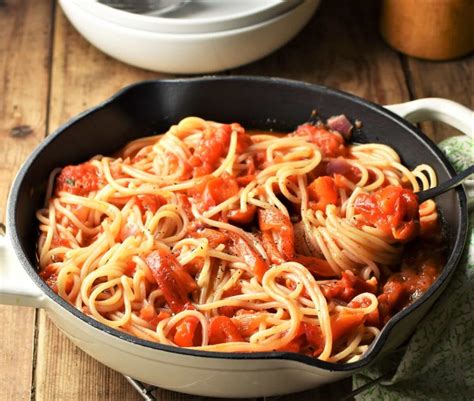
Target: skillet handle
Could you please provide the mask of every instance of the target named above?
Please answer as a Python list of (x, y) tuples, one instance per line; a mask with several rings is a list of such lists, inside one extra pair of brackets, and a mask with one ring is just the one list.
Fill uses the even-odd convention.
[(7, 236), (0, 233), (0, 304), (35, 307), (44, 307), (46, 304), (46, 298), (40, 289), (31, 279), (20, 264), (12, 248), (12, 246)]
[[(389, 110), (411, 122), (416, 123), (424, 121), (440, 121), (452, 126), (468, 136), (467, 142), (474, 142), (474, 111), (460, 104), (450, 100), (439, 98), (425, 98), (404, 103), (384, 106)], [(474, 210), (474, 179), (470, 179), (463, 182), (468, 196), (468, 203), (470, 210)], [(473, 161), (472, 155), (465, 154), (471, 152), (471, 147), (468, 143), (467, 149), (464, 149), (464, 157), (470, 158), (468, 165), (458, 166), (458, 170), (467, 168)], [(441, 143), (441, 147), (447, 147), (445, 142), (451, 141), (460, 142), (455, 138), (450, 138)]]
[(426, 121), (440, 121), (452, 126), (472, 138), (474, 138), (474, 112), (468, 108), (451, 100), (439, 98), (424, 98), (403, 103), (384, 106), (389, 110), (411, 122), (416, 123)]

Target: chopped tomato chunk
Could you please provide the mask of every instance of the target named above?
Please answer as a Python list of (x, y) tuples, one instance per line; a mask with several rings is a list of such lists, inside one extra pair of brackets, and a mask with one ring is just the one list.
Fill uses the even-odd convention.
[(165, 198), (159, 195), (145, 194), (147, 195), (140, 195), (136, 197), (135, 202), (140, 209), (143, 214), (148, 210), (154, 214), (159, 208), (167, 203)]
[(316, 210), (320, 210), (324, 212), (326, 210), (326, 206), (331, 204), (336, 205), (338, 202), (338, 192), (337, 187), (334, 181), (331, 177), (327, 176), (323, 176), (315, 179), (308, 187), (308, 193), (310, 201), (310, 207)]
[(171, 310), (176, 313), (186, 309), (193, 308), (187, 295), (196, 288), (196, 283), (189, 273), (180, 264), (175, 257), (170, 251), (163, 249), (150, 253), (145, 260), (151, 270), (154, 277), (163, 293), (163, 295)]
[(343, 136), (336, 132), (331, 132), (321, 126), (317, 126), (310, 124), (304, 124), (298, 127), (294, 135), (299, 136), (307, 136), (311, 142), (317, 145), (320, 149), (324, 157), (337, 157), (346, 155), (347, 151)]
[(55, 191), (57, 195), (60, 192), (65, 191), (76, 195), (85, 196), (91, 192), (99, 189), (99, 172), (95, 167), (88, 162), (74, 166), (66, 166), (56, 178), (56, 184)]
[(242, 154), (252, 142), (248, 134), (246, 134), (244, 128), (236, 123), (232, 124), (225, 124), (215, 127), (204, 133), (203, 137), (198, 143), (191, 158), (188, 163), (194, 168), (194, 176), (196, 177), (209, 174), (217, 168), (219, 164), (219, 160), (227, 155), (229, 149), (232, 131), (237, 131), (237, 141), (236, 154)]
[(199, 326), (199, 319), (193, 316), (190, 316), (183, 319), (176, 327), (176, 331), (174, 337), (174, 341), (178, 346), (185, 347), (191, 347), (197, 345), (194, 341), (196, 334), (196, 332)]
[(345, 302), (349, 302), (356, 296), (364, 292), (376, 293), (377, 289), (377, 281), (374, 277), (366, 281), (356, 276), (351, 271), (343, 271), (341, 279), (331, 283), (325, 283), (321, 284), (321, 289), (325, 297), (329, 300), (336, 299)]
[(410, 190), (392, 185), (390, 185), (376, 191), (372, 194), (362, 194), (355, 200), (355, 212), (361, 214), (366, 223), (382, 230), (393, 237), (394, 239), (406, 241), (411, 239), (417, 235), (419, 230), (419, 221), (418, 200), (415, 194)]
[(204, 210), (208, 210), (213, 207), (225, 201), (233, 196), (238, 194), (240, 189), (235, 177), (231, 176), (225, 173), (221, 176), (217, 177), (211, 177), (205, 181), (200, 185), (191, 191), (193, 194), (194, 198), (200, 202)]
[(237, 327), (234, 323), (229, 317), (223, 316), (216, 316), (211, 318), (209, 324), (209, 344), (216, 344), (232, 342), (239, 342), (244, 341)]
[(140, 318), (144, 319), (144, 320), (148, 321), (151, 326), (156, 329), (157, 326), (159, 322), (171, 316), (169, 312), (161, 311), (157, 314), (153, 305), (149, 304), (140, 311)]
[(236, 224), (243, 225), (251, 223), (255, 215), (256, 211), (256, 207), (253, 205), (248, 205), (247, 209), (248, 210), (244, 212), (239, 209), (233, 209), (228, 212), (227, 212), (226, 216), (228, 220), (232, 223)]
[(156, 312), (154, 307), (152, 304), (148, 304), (140, 310), (139, 317), (147, 321), (151, 321), (156, 315)]

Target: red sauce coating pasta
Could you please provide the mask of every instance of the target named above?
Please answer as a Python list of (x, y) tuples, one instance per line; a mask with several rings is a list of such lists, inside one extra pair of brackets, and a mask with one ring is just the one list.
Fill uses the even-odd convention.
[[(432, 200), (419, 206), (415, 192), (422, 188), (411, 171), (400, 167), (400, 159), (394, 150), (382, 144), (349, 144), (351, 125), (345, 116), (338, 116), (346, 131), (342, 134), (325, 124), (303, 124), (287, 135), (263, 131), (247, 132), (239, 123), (223, 124), (192, 117), (185, 119), (161, 136), (140, 139), (129, 144), (114, 157), (96, 157), (80, 165), (64, 167), (54, 179), (48, 206), (37, 213), (40, 224), (38, 251), (40, 275), (53, 290), (97, 321), (145, 339), (181, 347), (230, 352), (277, 351), (297, 352), (331, 362), (351, 362), (361, 358), (382, 327), (395, 314), (420, 297), (437, 278), (445, 261), (436, 205)], [(424, 181), (436, 186), (428, 175)]]

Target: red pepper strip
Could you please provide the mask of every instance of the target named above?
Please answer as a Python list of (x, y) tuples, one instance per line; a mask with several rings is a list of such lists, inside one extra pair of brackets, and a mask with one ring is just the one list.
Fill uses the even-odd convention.
[(261, 283), (264, 273), (269, 269), (269, 265), (255, 249), (241, 236), (233, 232), (228, 231), (227, 234), (231, 240), (230, 250), (238, 256), (243, 257), (246, 264), (252, 268), (253, 272)]
[(168, 250), (160, 249), (149, 254), (146, 259), (147, 264), (151, 270), (154, 277), (160, 288), (163, 292), (163, 295), (171, 310), (175, 313), (177, 313), (183, 310), (193, 308), (187, 295), (196, 288), (196, 283), (189, 273), (180, 264), (172, 253)]

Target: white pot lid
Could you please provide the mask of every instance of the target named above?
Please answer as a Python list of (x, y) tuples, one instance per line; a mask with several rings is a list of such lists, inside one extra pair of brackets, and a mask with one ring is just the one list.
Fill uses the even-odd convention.
[(154, 16), (153, 13), (145, 14), (136, 14), (116, 9), (100, 3), (95, 0), (71, 0), (82, 8), (107, 21), (130, 28), (148, 31), (179, 34), (209, 33), (241, 28), (260, 23), (276, 17), (294, 8), (305, 0), (192, 0), (184, 1), (182, 6), (166, 13)]

